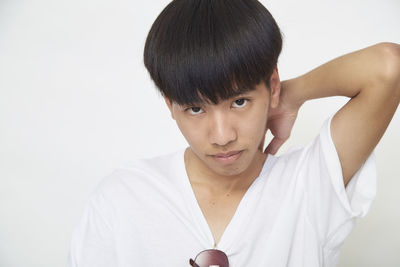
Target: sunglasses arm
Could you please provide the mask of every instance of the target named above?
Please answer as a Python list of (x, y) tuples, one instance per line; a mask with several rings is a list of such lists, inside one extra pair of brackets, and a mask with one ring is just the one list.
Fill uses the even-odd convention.
[(191, 266), (196, 267), (201, 267), (199, 265), (195, 263), (193, 259), (190, 259), (189, 262)]

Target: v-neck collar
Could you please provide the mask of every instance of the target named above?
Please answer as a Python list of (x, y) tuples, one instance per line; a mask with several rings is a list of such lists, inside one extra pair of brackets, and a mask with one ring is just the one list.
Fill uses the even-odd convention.
[[(263, 186), (255, 186), (260, 183), (265, 183), (267, 176), (268, 170), (275, 158), (269, 154), (258, 177), (253, 182), (247, 190), (240, 202), (234, 214), (223, 233), (216, 248), (224, 251), (228, 253), (230, 249), (234, 244), (235, 240), (239, 240), (242, 227), (244, 227), (248, 223), (255, 208), (255, 201)], [(215, 243), (214, 238), (211, 230), (203, 213), (197, 200), (189, 179), (186, 169), (184, 159), (184, 153), (186, 149), (183, 149), (180, 153), (179, 168), (182, 181), (184, 198), (192, 218), (193, 226), (197, 228), (195, 229), (201, 240), (199, 240), (204, 248), (204, 249), (215, 248)]]

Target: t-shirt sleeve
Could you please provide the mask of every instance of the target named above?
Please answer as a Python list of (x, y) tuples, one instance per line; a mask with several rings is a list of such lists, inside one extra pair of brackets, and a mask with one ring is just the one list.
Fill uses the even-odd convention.
[(325, 257), (336, 258), (344, 241), (354, 227), (356, 218), (365, 216), (368, 212), (376, 194), (376, 167), (373, 153), (369, 156), (365, 162), (355, 174), (346, 187), (344, 185), (341, 166), (337, 152), (331, 136), (330, 128), (332, 117), (330, 117), (324, 124), (319, 135), (310, 145), (306, 147), (302, 164), (304, 168), (300, 168), (304, 175), (308, 212), (309, 219), (314, 226), (318, 237), (324, 251)]
[(100, 192), (94, 192), (91, 196), (85, 207), (81, 219), (75, 229), (72, 236), (68, 260), (68, 267), (101, 267), (118, 266), (115, 257), (115, 251), (113, 239), (113, 232), (110, 212), (106, 210), (106, 209), (109, 204)]

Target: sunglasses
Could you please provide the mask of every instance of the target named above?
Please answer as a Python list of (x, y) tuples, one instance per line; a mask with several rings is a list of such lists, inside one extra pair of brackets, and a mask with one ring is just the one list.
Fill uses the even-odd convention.
[(215, 249), (209, 249), (201, 252), (196, 256), (194, 260), (192, 259), (189, 260), (190, 265), (194, 267), (229, 267), (229, 263), (227, 255), (223, 252), (219, 250)]

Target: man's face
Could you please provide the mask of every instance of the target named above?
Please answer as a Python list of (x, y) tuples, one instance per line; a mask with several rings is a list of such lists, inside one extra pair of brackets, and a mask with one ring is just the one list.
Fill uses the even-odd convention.
[[(264, 83), (259, 83), (255, 89), (227, 100), (221, 101), (217, 104), (212, 104), (204, 103), (193, 106), (181, 106), (175, 103), (171, 103), (167, 100), (172, 116), (176, 121), (179, 128), (190, 146), (190, 149), (196, 160), (200, 162), (202, 166), (216, 175), (227, 176), (239, 175), (247, 170), (251, 165), (255, 158), (261, 154), (259, 147), (265, 136), (266, 127), (271, 98), (279, 97), (279, 93), (274, 90), (270, 92)], [(277, 106), (277, 101), (273, 99), (272, 104)]]

